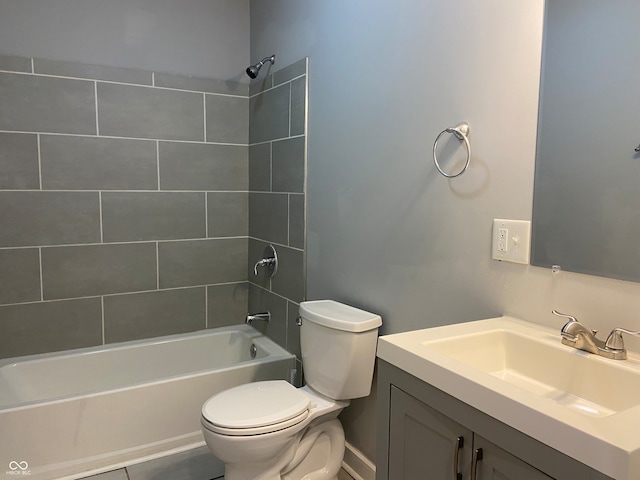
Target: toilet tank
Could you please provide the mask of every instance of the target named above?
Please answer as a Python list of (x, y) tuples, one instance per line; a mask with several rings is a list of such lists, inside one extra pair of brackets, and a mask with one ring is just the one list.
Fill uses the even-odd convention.
[(345, 400), (368, 396), (371, 390), (379, 326), (382, 324), (382, 318), (378, 315), (330, 300), (304, 302), (300, 303), (300, 315), (302, 319), (301, 332), (301, 349), (305, 383), (320, 394), (335, 400)]

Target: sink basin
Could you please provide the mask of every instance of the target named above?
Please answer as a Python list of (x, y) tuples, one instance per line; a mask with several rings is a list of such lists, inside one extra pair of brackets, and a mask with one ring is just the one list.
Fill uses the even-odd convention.
[(616, 479), (633, 480), (640, 478), (640, 396), (640, 361), (632, 354), (624, 361), (607, 359), (560, 344), (560, 327), (556, 330), (510, 317), (489, 319), (379, 337), (378, 349), (379, 357), (472, 406), (538, 440)]
[(423, 342), (424, 347), (503, 380), (532, 394), (550, 400), (587, 416), (604, 417), (640, 405), (640, 371), (627, 369), (607, 362), (589, 362), (584, 359), (586, 354), (560, 345), (559, 339), (554, 343), (502, 329), (438, 340)]

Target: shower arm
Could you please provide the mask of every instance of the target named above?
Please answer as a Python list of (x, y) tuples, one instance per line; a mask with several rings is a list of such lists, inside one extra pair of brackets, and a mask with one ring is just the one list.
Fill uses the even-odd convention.
[(260, 66), (262, 66), (268, 61), (270, 61), (272, 65), (275, 63), (275, 55), (271, 55), (262, 59), (259, 63)]

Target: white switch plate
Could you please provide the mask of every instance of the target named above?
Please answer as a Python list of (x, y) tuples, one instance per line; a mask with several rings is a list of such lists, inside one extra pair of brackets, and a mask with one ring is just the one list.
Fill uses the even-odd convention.
[(501, 219), (493, 219), (492, 249), (492, 258), (497, 260), (506, 261), (523, 264), (529, 264), (530, 254), (530, 237), (531, 221)]

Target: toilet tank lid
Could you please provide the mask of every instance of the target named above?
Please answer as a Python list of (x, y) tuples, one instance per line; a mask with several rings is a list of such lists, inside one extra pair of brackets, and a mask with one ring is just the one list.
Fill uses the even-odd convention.
[(300, 303), (300, 316), (305, 320), (334, 329), (351, 332), (362, 332), (372, 330), (381, 326), (382, 320), (380, 316), (354, 307), (330, 300), (320, 300), (316, 301), (308, 301)]

